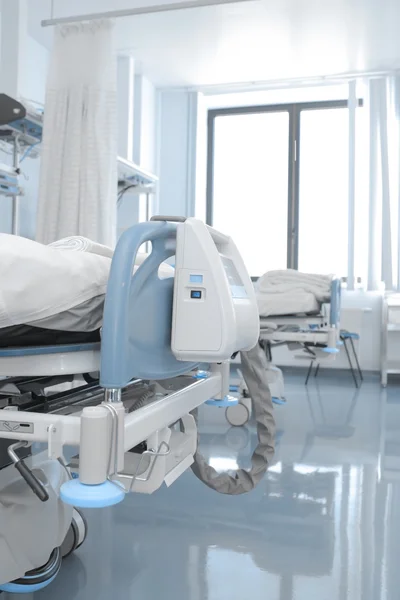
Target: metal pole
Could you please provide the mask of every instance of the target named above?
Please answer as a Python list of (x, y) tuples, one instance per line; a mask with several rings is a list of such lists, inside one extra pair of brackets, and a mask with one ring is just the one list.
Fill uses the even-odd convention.
[(357, 108), (356, 87), (356, 81), (350, 81), (349, 86), (348, 111), (349, 118), (348, 141), (348, 232), (348, 262), (347, 285), (347, 290), (354, 290), (355, 284), (355, 272), (354, 268), (355, 264), (355, 195), (356, 145), (356, 112)]
[(206, 7), (249, 2), (253, 2), (258, 0), (195, 0), (191, 1), (178, 2), (162, 5), (144, 6), (136, 8), (97, 13), (78, 15), (67, 17), (53, 18), (41, 21), (42, 27), (53, 26), (60, 24), (95, 20), (112, 18), (113, 19), (117, 18), (167, 12), (186, 9)]
[(122, 394), (121, 389), (111, 388), (113, 389), (105, 389), (105, 402), (110, 403), (117, 403), (121, 402), (121, 400)]
[(379, 224), (378, 182), (378, 163), (379, 137), (379, 104), (378, 97), (379, 81), (371, 81), (369, 84), (368, 99), (369, 117), (369, 134), (370, 138), (369, 145), (369, 223), (368, 246), (368, 290), (375, 290), (379, 289), (379, 284), (381, 280), (380, 265), (381, 252), (379, 246), (378, 224)]
[[(147, 223), (150, 219), (150, 194), (148, 191), (146, 194), (146, 213), (145, 218)], [(149, 253), (150, 249), (150, 243), (148, 242), (146, 242), (145, 247), (145, 252), (148, 253)]]
[(148, 191), (146, 194), (146, 222), (150, 220), (150, 194)]
[[(18, 235), (19, 225), (19, 196), (15, 194), (12, 198), (12, 235)], [(19, 169), (19, 148), (18, 139), (14, 137), (13, 144), (13, 165), (15, 169)]]

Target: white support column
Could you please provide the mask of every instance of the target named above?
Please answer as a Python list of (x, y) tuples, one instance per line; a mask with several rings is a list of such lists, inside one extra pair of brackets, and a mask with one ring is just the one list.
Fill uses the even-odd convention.
[(134, 117), (134, 82), (135, 84), (134, 59), (131, 57), (118, 57), (117, 74), (118, 104), (118, 155), (129, 160), (133, 160), (133, 139)]
[(206, 200), (207, 178), (207, 137), (208, 133), (207, 129), (208, 109), (205, 97), (202, 93), (197, 93), (197, 113), (196, 138), (193, 142), (196, 147), (196, 176), (195, 181), (194, 216), (199, 219), (206, 221)]
[[(394, 98), (396, 121), (396, 130), (397, 142), (399, 148), (400, 146), (400, 77), (396, 75), (394, 85)], [(397, 254), (398, 258), (397, 263), (397, 290), (400, 291), (400, 178), (399, 180), (397, 194), (398, 215), (397, 234)], [(400, 173), (400, 152), (398, 158), (398, 163), (397, 165), (399, 175)]]
[(391, 223), (391, 207), (390, 196), (389, 173), (389, 151), (388, 128), (388, 90), (386, 80), (381, 80), (379, 88), (380, 118), (381, 179), (382, 199), (382, 233), (381, 242), (382, 246), (381, 265), (381, 277), (385, 284), (386, 290), (393, 290), (393, 284), (392, 246)]
[[(134, 58), (127, 56), (118, 57), (117, 72), (118, 114), (118, 155), (129, 160), (134, 160), (133, 152), (134, 142), (134, 113), (135, 91), (135, 69)], [(127, 227), (137, 222), (137, 217), (138, 211), (137, 204), (130, 195), (129, 198), (121, 201), (118, 208), (117, 233), (119, 237)]]
[[(133, 156), (133, 160), (146, 170), (155, 173), (156, 157), (157, 117), (158, 117), (157, 96), (156, 90), (152, 82), (142, 75), (136, 75), (135, 83), (134, 117)], [(144, 194), (139, 197), (139, 222), (144, 221), (157, 212), (154, 195), (145, 196)]]
[(195, 212), (197, 176), (196, 168), (197, 164), (197, 126), (199, 110), (199, 94), (195, 92), (189, 92), (185, 90), (173, 91), (166, 90), (161, 92), (161, 122), (158, 136), (159, 152), (160, 199), (161, 213), (166, 214), (173, 214), (183, 216), (194, 216)]
[(348, 108), (349, 121), (348, 156), (348, 262), (347, 285), (347, 290), (354, 290), (355, 282), (354, 264), (355, 254), (355, 182), (356, 160), (356, 114), (357, 108), (356, 85), (356, 80), (349, 83)]
[(380, 225), (381, 221), (380, 208), (380, 204), (378, 196), (378, 171), (377, 167), (378, 163), (379, 135), (379, 113), (378, 80), (370, 80), (369, 85), (368, 101), (369, 107), (369, 209), (369, 228), (368, 251), (368, 290), (378, 290), (381, 279), (380, 266), (381, 268), (381, 236)]
[(186, 190), (186, 216), (191, 217), (195, 216), (196, 188), (196, 177), (197, 155), (197, 132), (198, 110), (198, 100), (199, 94), (196, 92), (188, 92), (188, 110), (187, 133), (187, 167)]
[(136, 75), (135, 80), (134, 110), (134, 118), (133, 141), (133, 161), (141, 166), (141, 159), (142, 123), (143, 99), (143, 75)]

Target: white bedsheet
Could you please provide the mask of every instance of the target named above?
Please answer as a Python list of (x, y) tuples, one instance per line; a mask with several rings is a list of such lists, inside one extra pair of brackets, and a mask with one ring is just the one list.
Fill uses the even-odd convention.
[(280, 271), (271, 271), (264, 274), (258, 281), (256, 285), (256, 293), (259, 311), (261, 317), (268, 317), (272, 315), (286, 315), (304, 313), (311, 313), (319, 310), (321, 303), (328, 301), (330, 297), (332, 275), (316, 275), (303, 273), (289, 269)]
[(69, 250), (73, 251), (86, 252), (109, 258), (112, 258), (114, 250), (110, 247), (94, 242), (82, 236), (70, 236), (49, 244), (50, 247), (62, 250)]
[[(99, 297), (104, 299), (112, 259), (89, 252), (79, 252), (67, 250), (61, 250), (20, 237), (0, 233), (0, 327), (24, 324), (30, 324), (57, 330), (57, 315), (63, 314), (63, 330), (76, 331), (77, 322), (82, 323), (83, 310), (87, 310), (88, 322), (96, 322), (90, 316), (90, 312), (95, 305), (99, 311)], [(159, 273), (161, 277), (172, 277), (175, 271), (168, 265), (162, 264)], [(141, 264), (147, 255), (138, 256), (137, 264)]]

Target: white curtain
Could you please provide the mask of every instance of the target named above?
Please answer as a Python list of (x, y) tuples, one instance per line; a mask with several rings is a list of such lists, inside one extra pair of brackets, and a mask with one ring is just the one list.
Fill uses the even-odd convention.
[(116, 92), (116, 56), (113, 45), (113, 22), (106, 20), (62, 26), (56, 29), (54, 43), (48, 77), (46, 96), (37, 225), (37, 240), (43, 243), (49, 243), (61, 238), (73, 235), (81, 235), (103, 244), (113, 246), (116, 238), (117, 153)]
[(372, 290), (378, 289), (382, 281), (387, 289), (392, 290), (400, 287), (399, 257), (399, 221), (400, 213), (399, 206), (400, 200), (399, 189), (400, 99), (400, 80), (397, 76), (370, 80), (369, 82), (366, 103), (369, 114), (369, 161), (368, 168), (369, 174), (364, 176), (369, 177), (369, 217), (368, 240), (368, 288)]

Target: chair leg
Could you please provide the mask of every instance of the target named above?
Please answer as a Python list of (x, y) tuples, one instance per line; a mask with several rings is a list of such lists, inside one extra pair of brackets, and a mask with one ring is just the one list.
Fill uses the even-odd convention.
[(352, 375), (356, 388), (358, 388), (359, 387), (357, 379), (354, 368), (353, 367), (349, 351), (347, 345), (347, 339), (344, 339), (343, 342), (344, 342), (344, 346), (348, 360), (348, 361)]
[(314, 360), (311, 360), (309, 368), (307, 374), (305, 382), (305, 385), (307, 385), (309, 380), (314, 362)]
[(360, 378), (361, 381), (363, 381), (363, 375), (359, 362), (357, 354), (355, 350), (354, 343), (352, 338), (350, 338), (351, 345), (353, 354), (355, 359), (358, 371)]
[(315, 379), (318, 375), (320, 366), (320, 363), (317, 363), (317, 364), (314, 375)]

